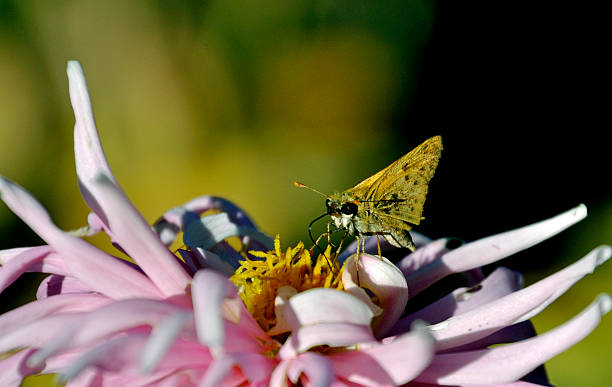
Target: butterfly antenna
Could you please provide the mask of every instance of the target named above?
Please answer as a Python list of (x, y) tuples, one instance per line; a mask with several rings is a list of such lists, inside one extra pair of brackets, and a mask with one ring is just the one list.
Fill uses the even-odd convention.
[(313, 244), (320, 252), (324, 257), (331, 271), (333, 272), (333, 268), (328, 258), (325, 253), (314, 239), (312, 235), (312, 226), (315, 222), (328, 215), (327, 212), (319, 216), (309, 223), (308, 230), (309, 236)]
[(311, 187), (299, 182), (295, 181), (294, 182), (294, 186), (300, 188), (306, 188), (314, 192), (327, 198), (329, 196)]

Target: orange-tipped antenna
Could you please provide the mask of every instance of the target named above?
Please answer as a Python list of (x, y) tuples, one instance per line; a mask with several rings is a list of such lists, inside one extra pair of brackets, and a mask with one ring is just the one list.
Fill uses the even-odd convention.
[(294, 182), (294, 186), (301, 188), (306, 188), (323, 196), (327, 198), (329, 196), (317, 190), (302, 183), (295, 181)]

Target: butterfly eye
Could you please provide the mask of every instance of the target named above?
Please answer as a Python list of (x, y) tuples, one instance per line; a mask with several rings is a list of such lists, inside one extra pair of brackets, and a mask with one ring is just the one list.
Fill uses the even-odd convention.
[(357, 209), (358, 211), (357, 205), (354, 203), (349, 203), (343, 203), (340, 209), (341, 212), (346, 215), (353, 215), (357, 214)]

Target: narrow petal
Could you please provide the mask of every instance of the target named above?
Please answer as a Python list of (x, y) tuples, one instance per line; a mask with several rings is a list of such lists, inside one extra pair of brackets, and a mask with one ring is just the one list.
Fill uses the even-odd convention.
[(61, 256), (74, 276), (93, 289), (101, 293), (114, 298), (143, 297), (161, 297), (159, 291), (148, 278), (86, 242), (62, 231), (54, 225), (45, 209), (28, 193), (21, 187), (0, 176), (0, 191), (1, 197), (11, 210), (25, 222)]
[(181, 332), (188, 318), (191, 318), (191, 314), (184, 311), (180, 311), (173, 314), (155, 326), (147, 342), (140, 359), (140, 365), (143, 373), (148, 373), (152, 372)]
[[(343, 283), (347, 292), (354, 295), (366, 303), (370, 301), (370, 297), (363, 288), (366, 288), (377, 297), (377, 307), (382, 308), (382, 312), (373, 319), (372, 326), (377, 337), (383, 337), (397, 321), (404, 311), (408, 300), (408, 286), (402, 272), (393, 264), (385, 258), (362, 253), (359, 257), (353, 256), (347, 260), (343, 274)], [(358, 271), (355, 263), (356, 259), (359, 266)]]
[(461, 272), (492, 263), (532, 246), (562, 231), (586, 217), (587, 211), (585, 205), (582, 204), (574, 208), (552, 218), (517, 229), (488, 237), (466, 244), (445, 254), (440, 258), (424, 266), (407, 277), (411, 298), (436, 281), (452, 273)]
[(330, 361), (325, 356), (312, 352), (302, 353), (298, 358), (292, 359), (287, 370), (287, 375), (292, 382), (299, 385), (301, 375), (305, 375), (307, 380), (302, 384), (309, 386), (318, 387), (326, 387), (330, 386), (334, 378), (334, 370)]
[(66, 329), (75, 329), (83, 319), (85, 314), (84, 312), (66, 314), (54, 315), (35, 320), (28, 324), (25, 324), (12, 331), (4, 333), (0, 337), (0, 353), (26, 347), (32, 347), (39, 348), (45, 345)]
[(524, 289), (515, 292), (477, 308), (451, 318), (436, 325), (429, 327), (436, 339), (436, 346), (438, 350), (449, 348), (482, 338), (504, 327), (529, 319), (541, 311), (587, 274), (592, 273), (594, 269), (609, 259), (612, 254), (612, 248), (604, 246), (594, 250), (580, 260), (560, 271)]
[(242, 352), (244, 353), (238, 353), (226, 354), (215, 360), (209, 368), (199, 386), (208, 386), (212, 387), (221, 385), (224, 380), (229, 374), (233, 367), (239, 367), (251, 386), (266, 385), (275, 366), (276, 362), (266, 356), (255, 353)]
[(95, 309), (112, 301), (113, 300), (97, 294), (65, 294), (31, 302), (20, 307), (0, 315), (0, 332), (3, 332), (3, 336), (12, 331), (37, 320), (54, 314), (72, 312), (86, 311)]
[(399, 334), (408, 331), (414, 321), (419, 320), (425, 321), (431, 324), (436, 324), (451, 317), (462, 314), (468, 311), (509, 294), (520, 289), (522, 285), (522, 277), (519, 273), (502, 267), (497, 269), (492, 273), (481, 283), (475, 287), (467, 288), (463, 287), (457, 289), (420, 310), (405, 317), (399, 320), (390, 333), (393, 334)]
[(236, 290), (232, 283), (226, 278), (214, 271), (205, 269), (197, 272), (194, 277), (192, 284), (192, 292), (194, 311), (195, 324), (198, 338), (201, 343), (210, 347), (214, 355), (219, 355), (225, 341), (225, 335), (223, 319), (220, 309), (222, 302), (226, 297), (236, 297)]
[(109, 178), (114, 179), (100, 143), (95, 122), (87, 85), (83, 69), (78, 61), (68, 61), (67, 69), (67, 73), (69, 81), (69, 93), (75, 116), (75, 138), (78, 138), (78, 145), (75, 145), (77, 153), (77, 170), (80, 176), (91, 178), (101, 172), (105, 173)]
[(293, 359), (287, 359), (281, 361), (274, 369), (271, 375), (270, 383), (270, 387), (288, 387), (287, 374), (290, 363)]
[[(51, 324), (56, 330), (48, 329), (49, 333), (45, 336), (38, 339), (39, 347), (44, 347), (37, 356), (42, 361), (47, 357), (66, 349), (95, 342), (123, 331), (142, 326), (156, 326), (161, 324), (171, 316), (180, 313), (186, 314), (190, 319), (191, 313), (167, 302), (143, 299), (131, 299), (123, 301), (114, 302), (89, 313), (78, 316), (70, 320), (64, 320), (64, 326), (52, 319), (41, 322), (35, 322), (32, 327), (27, 327), (28, 331), (36, 329), (40, 325)], [(196, 336), (192, 328), (192, 336)], [(187, 336), (189, 332), (182, 331)]]
[(147, 336), (132, 334), (130, 335), (120, 335), (104, 342), (92, 348), (78, 356), (69, 366), (62, 370), (59, 376), (59, 382), (65, 382), (75, 377), (87, 367), (92, 366), (98, 367), (104, 370), (119, 372), (125, 372), (128, 374), (137, 374), (139, 369), (138, 358), (146, 342)]
[(191, 278), (179, 263), (177, 257), (172, 254), (160, 240), (144, 219), (121, 190), (104, 175), (98, 175), (90, 183), (91, 190), (96, 196), (98, 202), (104, 210), (108, 221), (109, 227), (122, 249), (133, 258), (147, 275), (166, 296), (184, 293), (185, 289)]
[(80, 188), (86, 201), (102, 222), (106, 224), (124, 250), (141, 265), (143, 269), (158, 286), (165, 295), (179, 294), (183, 292), (190, 278), (176, 261), (175, 257), (168, 251), (135, 208), (134, 208), (118, 185), (110, 169), (99, 140), (83, 69), (77, 61), (69, 61), (67, 69), (70, 95), (75, 115), (75, 156)]
[(366, 385), (400, 385), (408, 382), (413, 379), (429, 365), (434, 353), (434, 340), (424, 327), (418, 326), (411, 332), (400, 336), (388, 344), (379, 344), (371, 347), (353, 351), (348, 351), (330, 355), (329, 358), (332, 362), (337, 375), (349, 381)]
[(603, 315), (609, 312), (612, 307), (612, 299), (608, 294), (603, 294), (577, 316), (564, 324), (550, 331), (530, 339), (515, 343), (488, 349), (454, 353), (439, 354), (435, 356), (430, 366), (415, 379), (421, 382), (448, 385), (483, 385), (511, 383), (519, 379), (537, 367), (580, 341), (594, 330)]
[(8, 255), (3, 259), (0, 260), (1, 265), (0, 268), (0, 293), (4, 290), (33, 265), (41, 262), (45, 256), (51, 252), (51, 248), (48, 246), (39, 246), (30, 248), (24, 250), (20, 249), (18, 254), (9, 258)]
[(88, 293), (93, 293), (93, 290), (74, 277), (69, 277), (57, 275), (50, 275), (41, 282), (38, 288), (36, 296), (38, 300), (52, 296), (55, 296), (60, 294), (77, 293), (81, 294)]
[(440, 257), (451, 250), (446, 247), (452, 241), (457, 240), (453, 238), (441, 238), (418, 248), (415, 251), (408, 255), (397, 263), (398, 267), (406, 276), (424, 266), (440, 258)]

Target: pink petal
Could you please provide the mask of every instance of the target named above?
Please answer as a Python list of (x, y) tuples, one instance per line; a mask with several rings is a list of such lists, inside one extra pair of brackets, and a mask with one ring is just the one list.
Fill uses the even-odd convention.
[(289, 303), (294, 314), (295, 318), (293, 324), (295, 330), (300, 326), (325, 323), (346, 323), (369, 326), (372, 318), (373, 314), (369, 307), (349, 293), (327, 288), (314, 288), (297, 294), (289, 299)]
[(24, 347), (32, 347), (39, 348), (43, 346), (66, 329), (75, 329), (84, 316), (84, 312), (67, 314), (53, 315), (35, 320), (28, 324), (24, 324), (9, 332), (4, 332), (0, 339), (0, 353)]
[(73, 277), (68, 277), (57, 275), (50, 275), (41, 282), (37, 291), (37, 299), (41, 299), (61, 294), (76, 293), (92, 293), (93, 290), (78, 280)]
[(329, 387), (334, 379), (334, 370), (330, 361), (325, 356), (312, 352), (308, 352), (300, 355), (290, 361), (287, 371), (288, 378), (295, 384), (299, 384), (304, 375), (307, 379), (300, 383), (306, 386), (321, 387)]
[(349, 381), (366, 385), (401, 385), (413, 379), (425, 369), (431, 361), (434, 350), (434, 340), (424, 327), (416, 327), (412, 332), (400, 336), (388, 344), (378, 344), (369, 348), (332, 354), (328, 357), (332, 362), (337, 375)]
[(67, 73), (69, 80), (69, 93), (75, 116), (75, 150), (77, 162), (77, 173), (86, 180), (90, 180), (99, 173), (103, 173), (113, 180), (115, 180), (108, 164), (101, 145), (99, 139), (95, 122), (87, 85), (83, 69), (78, 61), (68, 61), (67, 69)]
[(29, 367), (27, 364), (27, 360), (35, 350), (26, 349), (1, 360), (0, 361), (0, 386), (19, 386), (21, 383), (24, 377), (40, 372), (44, 367), (44, 365), (34, 368)]
[(370, 330), (369, 326), (340, 323), (320, 323), (301, 327), (292, 335), (287, 340), (279, 352), (279, 357), (282, 359), (294, 357), (298, 354), (306, 351), (311, 348), (318, 346), (341, 347), (352, 346), (361, 343), (373, 342), (375, 339)]
[(54, 314), (85, 311), (95, 309), (112, 301), (104, 296), (93, 294), (67, 294), (65, 295), (60, 295), (29, 303), (20, 307), (0, 315), (0, 331), (3, 337), (10, 332), (43, 318)]
[(179, 311), (169, 316), (154, 327), (143, 351), (141, 355), (140, 362), (143, 373), (149, 373), (153, 371), (175, 341), (178, 336), (182, 331), (187, 320), (192, 318), (191, 314), (185, 311)]
[(430, 366), (415, 379), (421, 382), (448, 385), (474, 385), (511, 383), (519, 379), (541, 364), (575, 344), (592, 332), (599, 323), (601, 316), (609, 312), (612, 307), (612, 299), (607, 294), (603, 294), (577, 316), (564, 324), (546, 333), (524, 341), (488, 349), (454, 353), (439, 354), (435, 356)]
[(148, 276), (166, 296), (184, 293), (186, 287), (191, 279), (179, 263), (177, 257), (173, 255), (161, 241), (119, 188), (103, 175), (98, 175), (96, 179), (91, 182), (91, 191), (95, 193), (98, 202), (105, 211), (109, 226), (121, 248), (133, 258)]
[(530, 320), (528, 320), (506, 327), (490, 335), (478, 340), (440, 352), (463, 352), (478, 349), (483, 349), (493, 345), (505, 343), (511, 343), (535, 337), (537, 334)]
[(585, 275), (593, 272), (596, 267), (607, 261), (612, 254), (612, 248), (604, 246), (594, 250), (582, 259), (560, 271), (528, 287), (471, 310), (430, 327), (436, 340), (436, 346), (439, 350), (449, 348), (482, 338), (504, 327), (529, 319), (545, 308)]
[(252, 353), (242, 352), (244, 353), (233, 353), (223, 355), (214, 361), (208, 369), (199, 386), (209, 386), (214, 387), (220, 385), (227, 377), (235, 366), (239, 367), (250, 385), (266, 385), (275, 366), (275, 361), (263, 355)]
[(175, 207), (167, 211), (160, 219), (156, 221), (154, 227), (161, 240), (168, 246), (173, 242), (180, 231), (184, 231), (191, 222), (195, 220), (199, 220), (202, 213), (214, 209), (228, 214), (232, 222), (240, 226), (245, 226), (256, 229), (254, 222), (250, 219), (244, 211), (231, 202), (222, 198), (211, 196), (201, 196), (190, 201), (181, 206)]
[(156, 287), (145, 276), (123, 264), (109, 255), (80, 239), (63, 232), (54, 225), (45, 209), (30, 195), (21, 187), (0, 176), (0, 192), (2, 198), (8, 206), (61, 256), (74, 276), (96, 291), (114, 298), (145, 297), (160, 297), (161, 295)]
[(397, 324), (392, 328), (391, 334), (397, 334), (405, 332), (409, 330), (412, 323), (417, 320), (422, 320), (432, 324), (436, 324), (453, 316), (461, 314), (492, 301), (507, 295), (521, 288), (522, 284), (522, 278), (520, 274), (511, 270), (504, 268), (498, 268), (485, 279), (481, 284), (471, 288), (459, 288), (422, 309), (399, 320)]
[[(131, 299), (123, 301), (114, 302), (89, 313), (76, 316), (64, 315), (37, 321), (12, 335), (10, 343), (14, 343), (18, 340), (24, 340), (24, 336), (33, 330), (40, 329), (39, 325), (48, 326), (46, 335), (37, 334), (37, 342), (30, 344), (42, 348), (41, 353), (36, 355), (37, 360), (41, 361), (58, 352), (67, 348), (88, 344), (128, 329), (143, 326), (157, 326), (170, 316), (179, 313), (187, 313), (190, 318), (190, 313), (172, 304), (160, 301), (144, 299)], [(188, 330), (184, 334), (189, 334)]]
[(0, 267), (0, 293), (4, 290), (20, 276), (27, 271), (29, 267), (41, 261), (52, 249), (48, 246), (39, 246), (25, 249), (19, 249), (17, 254), (12, 255), (11, 252), (5, 252), (5, 257), (0, 259), (1, 266)]
[(98, 367), (105, 370), (135, 375), (139, 374), (138, 359), (141, 352), (146, 342), (147, 337), (135, 334), (129, 335), (120, 335), (104, 342), (90, 349), (79, 356), (60, 373), (59, 378), (60, 382), (65, 382), (75, 377), (87, 367), (92, 366)]
[(406, 276), (424, 266), (440, 258), (441, 256), (450, 251), (447, 247), (448, 242), (455, 239), (447, 238), (439, 239), (420, 247), (397, 263), (398, 267)]
[(438, 280), (452, 273), (465, 271), (489, 264), (532, 246), (562, 231), (586, 217), (586, 208), (583, 204), (552, 218), (517, 229), (488, 237), (466, 244), (445, 254), (440, 258), (424, 266), (407, 277), (410, 296), (413, 297)]
[(196, 330), (200, 343), (209, 346), (215, 355), (220, 354), (220, 351), (225, 341), (225, 335), (223, 319), (220, 310), (222, 302), (226, 297), (236, 297), (236, 290), (234, 286), (228, 279), (213, 271), (204, 269), (197, 272), (194, 277), (191, 288), (192, 292), (195, 322)]
[(80, 64), (75, 61), (69, 61), (67, 70), (69, 81), (70, 95), (75, 114), (75, 153), (77, 173), (84, 198), (103, 223), (107, 224), (120, 246), (138, 263), (165, 295), (179, 294), (183, 292), (190, 278), (176, 261), (176, 257), (170, 253), (120, 189), (108, 165), (99, 140), (84, 74)]
[[(384, 336), (397, 321), (404, 311), (408, 300), (408, 287), (403, 273), (393, 264), (385, 258), (362, 253), (359, 257), (353, 256), (346, 261), (342, 278), (344, 287), (347, 292), (359, 298), (367, 304), (371, 304), (370, 295), (363, 289), (366, 288), (375, 295), (378, 301), (376, 310), (382, 307), (382, 314), (375, 317), (372, 323), (375, 335), (379, 337)], [(359, 268), (358, 272), (355, 263), (356, 259), (358, 259)]]

